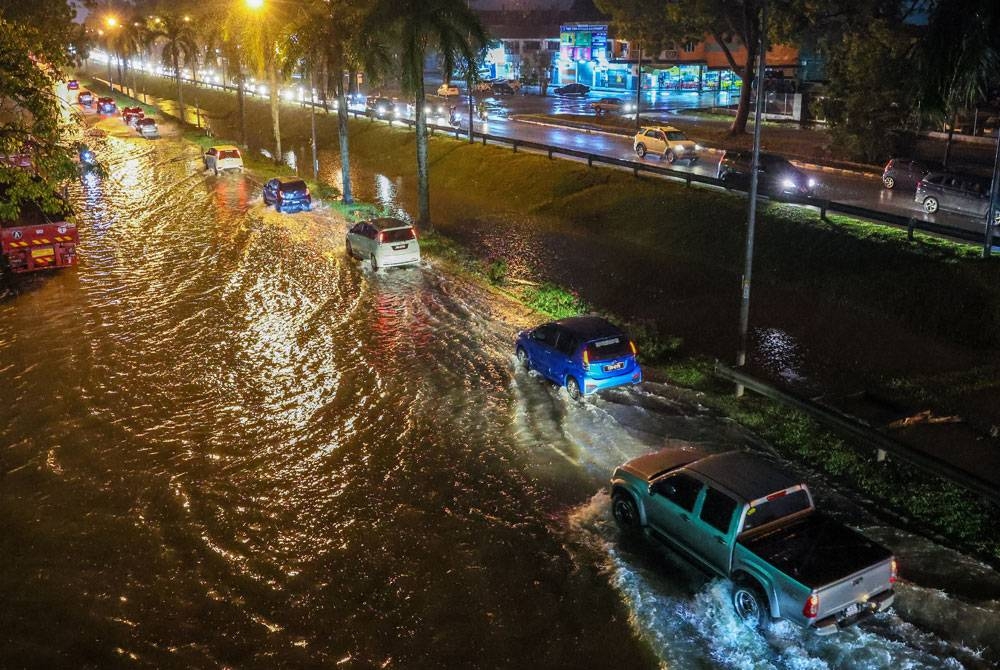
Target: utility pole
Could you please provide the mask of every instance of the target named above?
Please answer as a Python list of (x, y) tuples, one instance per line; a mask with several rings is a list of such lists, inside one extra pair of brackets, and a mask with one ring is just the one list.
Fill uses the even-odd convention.
[(998, 133), (991, 185), (990, 204), (987, 213), (983, 254), (984, 257), (989, 257), (992, 251), (994, 227), (1000, 224), (1000, 135)]
[(316, 110), (314, 96), (314, 90), (315, 82), (314, 73), (310, 67), (310, 110), (312, 157), (314, 179), (318, 179), (318, 175), (319, 165), (317, 151), (316, 120)]
[[(766, 0), (762, 0), (761, 9), (758, 64), (756, 82), (755, 120), (748, 214), (748, 224), (746, 242), (744, 271), (741, 284), (741, 299), (739, 341), (739, 349), (737, 357), (737, 368), (743, 368), (746, 364), (749, 323), (749, 315), (756, 216), (756, 210), (759, 176), (760, 142), (762, 124), (763, 108), (765, 98), (764, 85), (767, 43), (767, 11)], [(736, 390), (737, 397), (742, 397), (745, 388), (738, 383)]]
[(637, 69), (637, 73), (636, 100), (635, 104), (636, 112), (635, 130), (638, 134), (640, 127), (640, 110), (641, 100), (642, 78), (642, 51), (641, 46), (637, 45), (638, 60)]

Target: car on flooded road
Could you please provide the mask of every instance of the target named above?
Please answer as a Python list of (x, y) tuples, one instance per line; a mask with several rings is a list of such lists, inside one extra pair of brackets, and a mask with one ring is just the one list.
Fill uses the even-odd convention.
[(134, 107), (124, 107), (121, 111), (121, 115), (124, 122), (131, 127), (136, 127), (136, 122), (145, 117), (144, 112), (141, 107), (136, 106)]
[(372, 269), (376, 271), (380, 268), (407, 265), (419, 263), (421, 259), (419, 244), (415, 230), (412, 225), (399, 219), (386, 217), (362, 221), (350, 228), (346, 236), (346, 252), (348, 256), (370, 261)]
[(913, 201), (920, 204), (925, 213), (933, 214), (940, 210), (978, 218), (984, 218), (989, 208), (990, 200), (990, 180), (976, 176), (945, 172), (936, 172), (927, 175), (917, 182)]
[(155, 139), (159, 137), (159, 132), (158, 127), (154, 119), (150, 117), (144, 117), (135, 121), (135, 128), (141, 137), (148, 139)]
[(697, 450), (673, 448), (633, 458), (615, 470), (611, 478), (612, 514), (624, 534), (641, 534), (671, 548), (707, 572), (732, 581), (732, 603), (737, 617), (755, 629), (774, 619), (785, 619), (822, 635), (829, 635), (892, 606), (898, 565), (891, 551), (816, 509), (809, 488), (795, 476), (757, 455), (736, 451), (713, 454)]
[(583, 84), (576, 83), (572, 83), (566, 85), (554, 88), (553, 93), (559, 96), (586, 96), (590, 91), (590, 87)]
[(79, 90), (79, 84), (77, 80), (73, 79), (69, 79), (67, 82), (67, 90)]
[(687, 161), (689, 166), (693, 165), (698, 159), (698, 145), (693, 141), (687, 138), (683, 132), (671, 126), (649, 126), (640, 128), (633, 140), (633, 148), (637, 156), (642, 158), (649, 154), (656, 154), (669, 164), (673, 164), (677, 161)]
[(938, 163), (902, 158), (891, 158), (884, 167), (882, 181), (884, 188), (889, 189), (902, 188), (915, 189), (917, 183), (932, 171), (940, 171), (944, 168)]
[(565, 388), (573, 399), (607, 388), (640, 383), (642, 379), (642, 370), (636, 359), (637, 350), (634, 343), (624, 331), (601, 317), (591, 316), (577, 316), (543, 324), (535, 328), (521, 331), (516, 338), (515, 354), (519, 363), (524, 369), (536, 371), (547, 379)]
[(302, 179), (295, 177), (276, 177), (267, 181), (263, 187), (262, 194), (265, 205), (274, 206), (277, 212), (286, 212), (309, 211), (311, 207), (311, 194), (306, 184)]
[(391, 119), (395, 117), (395, 106), (393, 100), (387, 97), (381, 96), (370, 96), (366, 99), (365, 108), (366, 117), (377, 119)]
[[(812, 197), (817, 184), (816, 180), (792, 164), (782, 156), (761, 152), (759, 156), (758, 175), (758, 186), (761, 191), (773, 195), (787, 195), (807, 198)], [(752, 163), (752, 151), (724, 151), (717, 170), (717, 177), (726, 187), (735, 186), (749, 189)]]
[(84, 107), (91, 107), (94, 102), (94, 98), (93, 93), (87, 90), (83, 90), (78, 93), (77, 98), (78, 104)]
[(110, 97), (99, 97), (97, 100), (97, 109), (100, 114), (110, 115), (116, 113), (117, 107), (114, 99)]
[(238, 147), (231, 145), (217, 145), (209, 148), (203, 155), (203, 162), (206, 170), (212, 170), (217, 175), (221, 172), (233, 171), (244, 172), (244, 166), (242, 156)]

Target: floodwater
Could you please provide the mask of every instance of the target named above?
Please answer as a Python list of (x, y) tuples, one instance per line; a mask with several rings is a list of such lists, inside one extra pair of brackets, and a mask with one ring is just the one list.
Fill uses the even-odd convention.
[[(168, 137), (156, 142), (113, 136), (95, 146), (110, 175), (83, 179), (70, 192), (80, 212), (80, 265), (78, 270), (6, 280), (0, 288), (0, 406), (6, 407), (0, 443), (0, 668), (24, 667), (667, 668), (981, 668), (999, 659), (1000, 578), (992, 570), (876, 520), (836, 493), (823, 493), (823, 504), (895, 548), (905, 577), (897, 609), (840, 636), (820, 639), (781, 623), (759, 636), (732, 621), (724, 583), (708, 579), (664, 550), (621, 542), (608, 516), (605, 483), (614, 465), (652, 449), (696, 445), (715, 451), (752, 444), (753, 437), (671, 388), (652, 383), (579, 404), (513, 364), (510, 343), (526, 317), (515, 307), (429, 265), (377, 273), (341, 253), (345, 225), (327, 211), (283, 217), (263, 208), (248, 177), (204, 175), (197, 152)], [(368, 181), (393, 202), (404, 185), (373, 174)], [(829, 485), (804, 472), (824, 492)]]

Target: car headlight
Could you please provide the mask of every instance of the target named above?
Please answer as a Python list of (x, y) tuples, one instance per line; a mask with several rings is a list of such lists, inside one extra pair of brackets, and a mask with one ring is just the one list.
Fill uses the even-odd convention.
[(384, 114), (386, 110), (385, 107), (381, 106), (377, 108), (378, 113), (383, 114)]
[(704, 147), (696, 143), (694, 147), (695, 151), (703, 151), (704, 149)]
[(782, 179), (782, 186), (787, 189), (792, 189), (796, 187), (795, 181), (789, 178)]
[(817, 185), (817, 181), (813, 178), (809, 178), (807, 182), (809, 188), (813, 188)]

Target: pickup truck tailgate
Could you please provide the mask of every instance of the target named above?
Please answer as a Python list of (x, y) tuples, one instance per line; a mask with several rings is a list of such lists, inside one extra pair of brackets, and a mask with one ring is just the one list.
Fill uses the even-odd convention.
[(892, 570), (890, 558), (882, 562), (862, 570), (818, 591), (819, 601), (819, 619), (832, 615), (854, 616), (860, 610), (860, 606), (869, 601), (870, 597), (888, 589), (891, 585), (890, 581)]
[(865, 576), (867, 570), (876, 566), (884, 566), (884, 579), (879, 584), (889, 585), (889, 562), (892, 557), (891, 552), (858, 533), (821, 513), (815, 512), (798, 521), (765, 534), (740, 540), (745, 547), (787, 575), (810, 589), (824, 589), (840, 584), (849, 578), (848, 585), (859, 576), (864, 577), (863, 583), (857, 585), (858, 592), (863, 593), (866, 588), (874, 588), (873, 577)]

